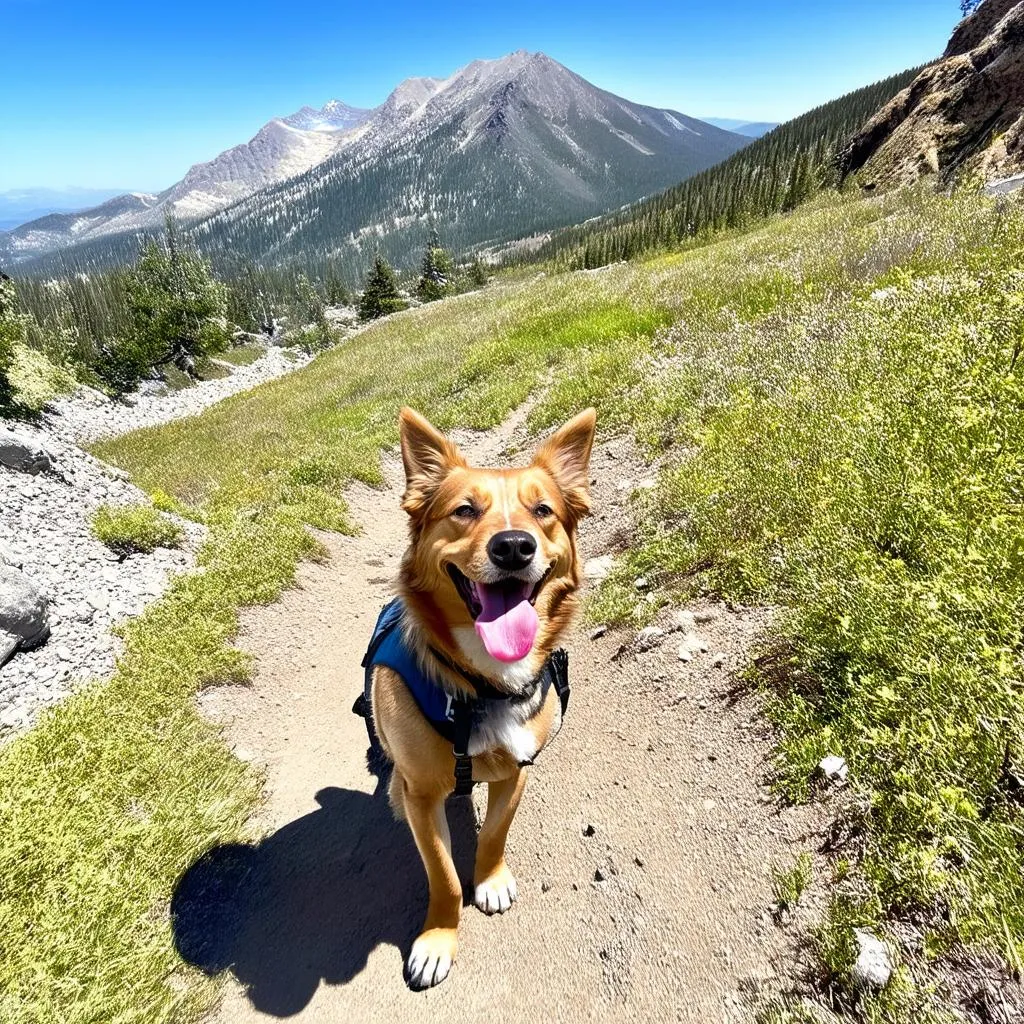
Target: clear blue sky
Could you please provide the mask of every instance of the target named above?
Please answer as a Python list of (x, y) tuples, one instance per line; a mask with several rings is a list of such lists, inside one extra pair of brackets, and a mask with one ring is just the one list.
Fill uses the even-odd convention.
[(169, 4), (112, 0), (0, 0), (0, 190), (33, 186), (127, 187), (157, 191), (179, 179), (190, 165), (252, 136), (268, 119), (336, 97), (357, 106), (376, 106), (402, 78), (417, 75), (445, 76), (476, 57), (496, 57), (517, 49), (542, 50), (594, 83), (636, 101), (706, 116), (784, 120), (834, 96), (939, 55), (959, 15), (957, 0), (864, 0), (860, 2), (735, 0), (731, 3), (635, 0), (476, 0), (472, 3), (367, 2), (183, 0)]

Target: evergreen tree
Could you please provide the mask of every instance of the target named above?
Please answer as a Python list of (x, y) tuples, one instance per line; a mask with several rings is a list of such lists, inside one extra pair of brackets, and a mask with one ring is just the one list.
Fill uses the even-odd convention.
[(13, 404), (14, 390), (9, 378), (9, 372), (13, 364), (15, 344), (23, 339), (25, 319), (16, 309), (16, 296), (13, 282), (0, 271), (0, 410), (9, 407)]
[(358, 316), (363, 321), (374, 319), (405, 308), (406, 304), (402, 299), (398, 291), (395, 275), (390, 265), (382, 255), (378, 254), (368, 275), (364, 289), (358, 304)]
[(305, 274), (299, 274), (296, 285), (299, 303), (299, 311), (303, 321), (300, 331), (299, 344), (310, 354), (328, 348), (335, 340), (334, 332), (327, 318), (325, 302)]
[(186, 373), (194, 375), (197, 362), (226, 349), (229, 339), (226, 321), (227, 291), (213, 276), (210, 264), (192, 247), (182, 243), (172, 220), (168, 218), (164, 237), (161, 241), (151, 240), (144, 245), (138, 260), (125, 276), (125, 307), (127, 328), (123, 336), (102, 345), (95, 369), (108, 384), (118, 391), (131, 390), (150, 369), (171, 363)]
[(478, 255), (474, 255), (468, 271), (468, 276), (471, 284), (476, 288), (483, 288), (488, 282), (488, 275), (485, 267)]
[(453, 274), (453, 266), (449, 254), (442, 248), (436, 228), (432, 224), (421, 266), (421, 273), (416, 290), (417, 296), (424, 302), (434, 301), (444, 297), (448, 292)]

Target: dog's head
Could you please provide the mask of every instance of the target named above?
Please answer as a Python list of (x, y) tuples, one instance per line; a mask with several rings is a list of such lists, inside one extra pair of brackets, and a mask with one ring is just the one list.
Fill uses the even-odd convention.
[(484, 673), (516, 662), (538, 668), (570, 621), (580, 580), (576, 543), (577, 525), (590, 508), (588, 468), (597, 414), (589, 408), (560, 429), (539, 448), (530, 466), (516, 469), (483, 469), (470, 467), (456, 446), (418, 413), (403, 408), (400, 418), (401, 447), (407, 482), (402, 504), (410, 519), (412, 540), (402, 567), (403, 596), (422, 626), (447, 646), (461, 653)]

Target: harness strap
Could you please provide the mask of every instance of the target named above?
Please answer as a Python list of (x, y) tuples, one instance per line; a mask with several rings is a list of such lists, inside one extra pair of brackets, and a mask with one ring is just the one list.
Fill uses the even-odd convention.
[(453, 704), (454, 722), (453, 752), (455, 759), (455, 766), (454, 770), (455, 784), (454, 794), (458, 796), (466, 796), (472, 793), (474, 782), (472, 775), (472, 760), (468, 752), (472, 725), (473, 707), (469, 702), (460, 699)]
[[(456, 698), (451, 701), (452, 727), (451, 738), (455, 764), (455, 795), (463, 796), (471, 794), (474, 784), (469, 746), (475, 709), (479, 700), (529, 699), (542, 684), (545, 674), (549, 676), (560, 702), (563, 718), (567, 710), (570, 693), (568, 677), (568, 653), (561, 648), (553, 652), (536, 677), (529, 691), (523, 694), (512, 694), (499, 690), (483, 677), (467, 672), (443, 653), (432, 647), (430, 651), (441, 663), (464, 678), (476, 689), (476, 697)], [(352, 711), (365, 720), (372, 756), (378, 763), (386, 760), (372, 721), (372, 683), (375, 658), (381, 646), (399, 624), (399, 615), (388, 616), (388, 612), (399, 603), (397, 598), (383, 609), (362, 664), (365, 670), (363, 691), (355, 700)]]

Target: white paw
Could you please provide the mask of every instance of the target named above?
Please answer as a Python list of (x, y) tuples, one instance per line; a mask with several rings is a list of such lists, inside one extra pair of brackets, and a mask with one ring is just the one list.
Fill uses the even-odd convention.
[(416, 990), (422, 990), (438, 985), (449, 975), (454, 959), (454, 940), (434, 932), (426, 932), (414, 942), (406, 964), (406, 979), (409, 986)]
[(476, 886), (474, 903), (479, 909), (488, 914), (503, 913), (509, 909), (517, 897), (517, 885), (514, 877), (507, 871)]

